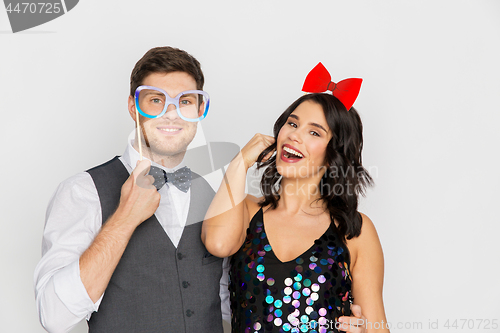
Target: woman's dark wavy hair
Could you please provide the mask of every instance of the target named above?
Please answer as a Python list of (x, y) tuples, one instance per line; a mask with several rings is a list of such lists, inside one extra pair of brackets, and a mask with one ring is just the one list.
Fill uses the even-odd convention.
[(274, 125), (274, 133), (275, 143), (263, 151), (258, 158), (258, 168), (266, 168), (261, 180), (261, 189), (264, 195), (264, 199), (259, 205), (263, 207), (270, 205), (272, 209), (276, 208), (280, 197), (279, 192), (281, 177), (276, 168), (276, 154), (266, 161), (262, 162), (264, 156), (276, 149), (277, 138), (281, 129), (286, 123), (291, 113), (303, 102), (310, 101), (318, 104), (322, 107), (328, 125), (333, 136), (327, 145), (325, 159), (326, 171), (320, 182), (321, 200), (326, 203), (332, 222), (336, 220), (338, 224), (337, 231), (342, 239), (350, 239), (360, 235), (362, 223), (362, 218), (357, 210), (359, 194), (365, 196), (365, 189), (373, 184), (373, 179), (362, 165), (362, 150), (363, 146), (362, 123), (358, 113), (352, 106), (348, 112), (342, 103), (333, 95), (324, 93), (316, 93), (302, 96), (290, 105), (277, 120)]

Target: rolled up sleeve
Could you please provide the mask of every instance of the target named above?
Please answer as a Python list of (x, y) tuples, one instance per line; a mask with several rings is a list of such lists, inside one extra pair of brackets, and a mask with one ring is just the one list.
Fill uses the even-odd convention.
[(94, 304), (90, 298), (80, 278), (79, 259), (82, 253), (88, 248), (99, 231), (102, 223), (100, 201), (92, 179), (88, 173), (79, 173), (60, 184), (51, 199), (47, 209), (46, 219), (42, 242), (42, 257), (35, 270), (34, 282), (36, 303), (41, 324), (50, 332), (67, 332), (79, 322), (84, 319), (88, 320), (93, 312), (98, 310), (102, 297)]

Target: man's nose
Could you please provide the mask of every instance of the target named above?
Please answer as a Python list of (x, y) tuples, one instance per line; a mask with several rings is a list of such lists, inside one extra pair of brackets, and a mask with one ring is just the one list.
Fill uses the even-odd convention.
[(173, 104), (171, 104), (167, 106), (167, 109), (165, 113), (162, 117), (168, 119), (173, 120), (177, 118), (179, 118), (177, 113), (176, 106)]

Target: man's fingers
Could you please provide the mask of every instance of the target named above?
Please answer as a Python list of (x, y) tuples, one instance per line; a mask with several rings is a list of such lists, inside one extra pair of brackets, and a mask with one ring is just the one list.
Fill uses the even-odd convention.
[(362, 314), (361, 310), (361, 306), (357, 305), (352, 304), (351, 310), (352, 314), (356, 317), (361, 318)]
[(151, 163), (149, 160), (145, 159), (141, 161), (137, 161), (136, 167), (133, 171), (134, 176), (136, 176), (136, 177), (140, 175), (145, 176), (147, 175), (150, 169)]
[(366, 319), (362, 314), (360, 317), (355, 316), (357, 317), (351, 316), (352, 317), (345, 316), (339, 317), (339, 322), (341, 323), (339, 329), (345, 332), (349, 332), (353, 333), (360, 332), (365, 332), (364, 328)]

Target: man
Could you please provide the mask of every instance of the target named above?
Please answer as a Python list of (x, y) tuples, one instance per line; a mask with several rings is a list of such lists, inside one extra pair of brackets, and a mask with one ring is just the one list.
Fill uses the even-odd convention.
[[(42, 246), (42, 258), (35, 271), (36, 299), (41, 323), (49, 332), (66, 332), (84, 318), (88, 320), (89, 332), (222, 332), (222, 314), (229, 316), (226, 274), (223, 276), (223, 260), (210, 255), (200, 240), (201, 222), (214, 194), (213, 190), (202, 178), (186, 169), (183, 162), (187, 147), (196, 134), (197, 124), (206, 114), (208, 107), (207, 95), (203, 91), (204, 77), (198, 61), (183, 50), (168, 47), (150, 49), (137, 63), (132, 72), (128, 108), (133, 121), (139, 121), (141, 130), (129, 142), (123, 156), (76, 175), (60, 184), (48, 206)], [(154, 174), (161, 177), (148, 175), (151, 163), (155, 168)], [(193, 104), (196, 112), (188, 113)], [(143, 161), (139, 152), (145, 154)]]

